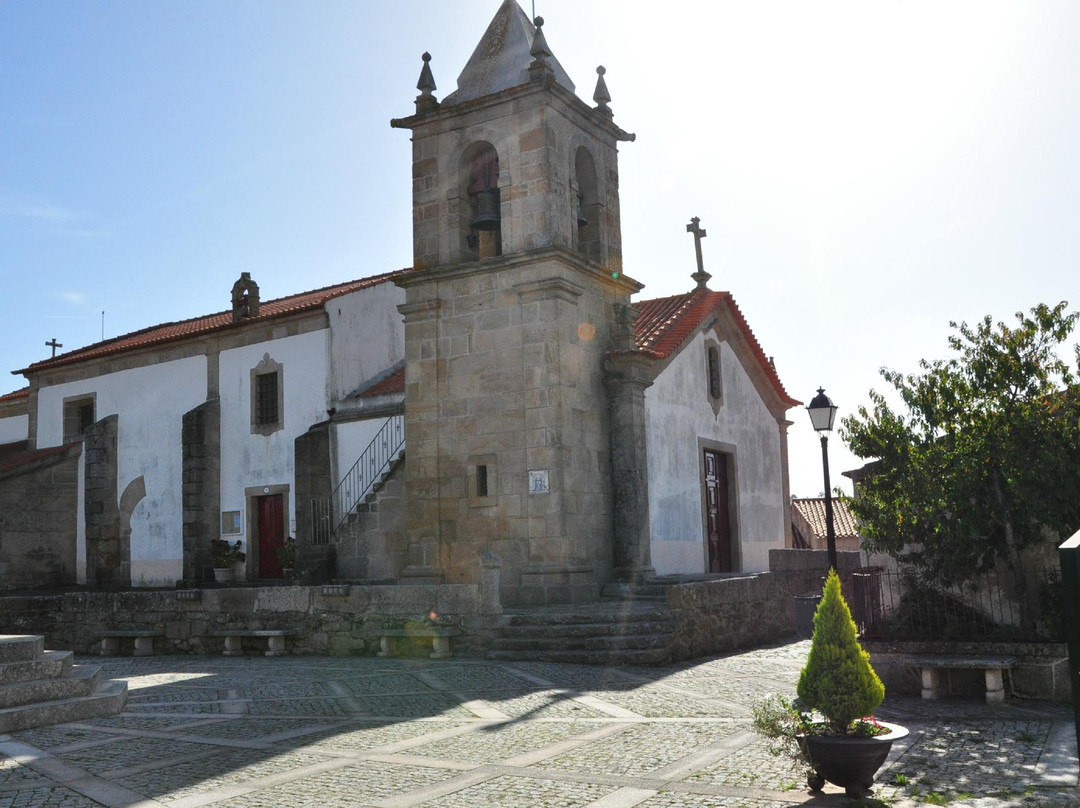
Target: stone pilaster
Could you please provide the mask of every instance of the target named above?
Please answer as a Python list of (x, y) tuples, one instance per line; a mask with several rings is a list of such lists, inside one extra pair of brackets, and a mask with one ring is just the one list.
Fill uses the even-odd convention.
[(183, 504), (182, 531), (183, 553), (183, 578), (198, 581), (212, 579), (209, 551), (211, 539), (220, 536), (220, 402), (215, 399), (203, 403), (184, 414), (182, 421), (182, 500)]
[(654, 373), (652, 359), (637, 351), (611, 353), (605, 360), (605, 382), (609, 395), (611, 415), (611, 452), (613, 499), (613, 546), (614, 574), (617, 580), (640, 581), (656, 574), (651, 565), (651, 539), (649, 505), (645, 404), (644, 392), (653, 383)]
[(84, 434), (85, 472), (84, 498), (86, 529), (87, 583), (93, 587), (111, 589), (130, 586), (130, 545), (122, 541), (118, 503), (118, 454), (117, 449), (118, 415), (110, 415), (91, 426)]
[[(333, 514), (329, 502), (333, 489), (331, 473), (330, 423), (324, 422), (314, 426), (294, 440), (294, 458), (297, 559), (294, 566), (299, 570), (314, 570), (326, 568), (329, 557), (329, 533), (335, 526), (328, 523)], [(313, 508), (313, 500), (327, 503), (323, 507)], [(316, 525), (315, 518), (323, 520)]]

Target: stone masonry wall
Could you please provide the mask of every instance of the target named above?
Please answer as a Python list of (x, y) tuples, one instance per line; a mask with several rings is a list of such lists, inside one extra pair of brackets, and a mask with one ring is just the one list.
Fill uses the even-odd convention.
[(73, 444), (55, 451), (0, 474), (0, 590), (65, 585), (76, 583), (76, 551), (78, 473), (81, 445)]
[(121, 592), (76, 592), (57, 595), (0, 597), (0, 634), (44, 634), (47, 648), (88, 653), (93, 652), (102, 629), (160, 629), (165, 636), (155, 641), (158, 652), (221, 654), (225, 641), (214, 633), (218, 631), (242, 629), (293, 629), (297, 636), (288, 640), (288, 651), (299, 654), (372, 655), (378, 650), (380, 629), (400, 627), (410, 621), (420, 621), (435, 613), (441, 623), (458, 628), (464, 633), (453, 641), (454, 652), (463, 655), (480, 652), (476, 645), (486, 623), (480, 612), (479, 586), (297, 586), (210, 588), (198, 590), (136, 590)]

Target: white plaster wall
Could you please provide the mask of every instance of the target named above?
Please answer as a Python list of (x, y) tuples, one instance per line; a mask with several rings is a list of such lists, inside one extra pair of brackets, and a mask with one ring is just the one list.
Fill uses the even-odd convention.
[(326, 305), (330, 323), (331, 395), (336, 399), (346, 396), (360, 386), (404, 359), (404, 333), (403, 318), (396, 306), (405, 302), (405, 292), (390, 281), (328, 301)]
[[(219, 384), (221, 407), (221, 436), (220, 495), (222, 511), (241, 511), (246, 532), (250, 515), (246, 513), (245, 488), (289, 485), (288, 510), (290, 523), (286, 527), (289, 532), (295, 531), (294, 440), (314, 424), (326, 420), (328, 403), (328, 331), (321, 330), (224, 351), (219, 355)], [(271, 360), (282, 365), (284, 418), (283, 428), (267, 436), (251, 433), (251, 372), (268, 353)], [(246, 536), (225, 536), (233, 542)]]
[[(171, 585), (182, 576), (182, 416), (206, 399), (206, 357), (198, 356), (150, 366), (125, 370), (89, 379), (41, 388), (38, 393), (38, 448), (60, 445), (63, 439), (63, 399), (95, 393), (95, 419), (118, 414), (118, 499), (132, 481), (142, 475), (146, 493), (131, 514), (131, 573), (133, 586)], [(77, 568), (85, 581), (85, 518), (79, 517)], [(80, 509), (82, 498), (80, 473)]]
[(27, 440), (28, 436), (28, 431), (29, 419), (28, 415), (19, 415), (2, 418), (0, 418), (0, 445)]
[(699, 438), (736, 446), (733, 472), (736, 476), (736, 493), (729, 506), (737, 510), (736, 533), (743, 572), (768, 570), (768, 549), (784, 547), (784, 510), (779, 426), (762, 401), (750, 377), (727, 342), (720, 344), (723, 407), (715, 415), (708, 396), (705, 333), (694, 337), (645, 391), (647, 430), (652, 564), (660, 574), (706, 572), (706, 564)]
[(333, 474), (333, 481), (335, 486), (353, 466), (387, 420), (386, 416), (378, 418), (348, 422), (337, 424), (334, 430), (334, 450), (335, 466)]

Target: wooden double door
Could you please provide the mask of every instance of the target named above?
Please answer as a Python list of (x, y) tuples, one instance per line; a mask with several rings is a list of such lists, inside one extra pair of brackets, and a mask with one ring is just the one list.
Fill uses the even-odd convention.
[(717, 451), (704, 449), (704, 471), (706, 540), (709, 572), (733, 572), (731, 530), (731, 519), (728, 482), (728, 455)]

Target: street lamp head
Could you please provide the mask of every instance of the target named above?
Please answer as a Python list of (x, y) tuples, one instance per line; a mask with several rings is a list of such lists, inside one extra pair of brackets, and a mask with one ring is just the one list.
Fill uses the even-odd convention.
[(807, 407), (814, 429), (819, 433), (830, 432), (833, 428), (837, 407), (825, 394), (823, 388), (819, 388), (817, 394)]

